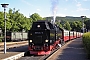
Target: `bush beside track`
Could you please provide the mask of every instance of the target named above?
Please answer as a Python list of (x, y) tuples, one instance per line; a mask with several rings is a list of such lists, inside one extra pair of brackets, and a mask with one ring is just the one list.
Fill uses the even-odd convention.
[(4, 37), (0, 37), (0, 42), (2, 42), (3, 38)]
[(83, 39), (83, 44), (87, 53), (89, 60), (90, 58), (90, 32), (86, 32), (88, 33), (84, 33), (82, 39), (83, 37), (82, 41)]

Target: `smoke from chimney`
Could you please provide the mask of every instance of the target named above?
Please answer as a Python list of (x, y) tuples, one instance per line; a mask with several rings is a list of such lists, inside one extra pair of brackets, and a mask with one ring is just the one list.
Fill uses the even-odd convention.
[(52, 7), (50, 8), (52, 8), (53, 20), (53, 25), (55, 22), (57, 10), (57, 7), (59, 0), (51, 0)]

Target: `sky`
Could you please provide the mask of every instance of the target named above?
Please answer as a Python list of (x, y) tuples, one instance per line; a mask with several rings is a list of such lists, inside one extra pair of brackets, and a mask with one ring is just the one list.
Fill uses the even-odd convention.
[[(0, 4), (4, 3), (8, 3), (9, 5), (7, 9), (6, 9), (8, 12), (9, 8), (13, 8), (11, 9), (15, 8), (17, 11), (19, 8), (20, 11), (19, 12), (23, 14), (24, 14), (24, 16), (28, 17), (33, 14), (36, 13), (38, 13), (41, 17), (45, 17), (52, 16), (53, 15), (52, 11), (53, 11), (52, 7), (53, 9), (53, 2), (52, 1), (55, 1), (53, 0), (0, 0)], [(55, 8), (56, 12), (56, 16), (62, 16), (63, 17), (68, 16), (72, 16), (76, 17), (85, 16), (89, 18), (90, 18), (90, 0), (57, 0), (57, 2), (54, 2), (56, 5), (55, 7), (57, 8)], [(0, 7), (0, 11), (3, 11), (3, 9), (1, 5)]]

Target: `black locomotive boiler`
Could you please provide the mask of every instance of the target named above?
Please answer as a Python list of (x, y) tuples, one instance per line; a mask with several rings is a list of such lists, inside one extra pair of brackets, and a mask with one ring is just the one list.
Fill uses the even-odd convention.
[(32, 54), (37, 55), (41, 55), (50, 54), (52, 50), (56, 48), (58, 44), (62, 43), (61, 42), (62, 34), (62, 30), (56, 25), (51, 23), (46, 20), (40, 20), (36, 22), (33, 22), (32, 27), (28, 32), (28, 36), (29, 46), (28, 45), (29, 53)]

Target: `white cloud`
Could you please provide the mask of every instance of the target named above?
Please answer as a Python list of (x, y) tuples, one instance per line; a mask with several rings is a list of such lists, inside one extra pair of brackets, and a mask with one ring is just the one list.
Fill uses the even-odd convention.
[(73, 0), (77, 3), (79, 2), (77, 0)]
[(33, 5), (29, 3), (25, 0), (21, 0), (22, 2), (30, 6), (34, 6)]
[[(64, 17), (68, 15), (64, 14), (56, 14), (56, 16), (59, 16)], [(52, 14), (48, 14), (47, 16), (54, 16)]]
[(65, 11), (69, 9), (65, 8), (64, 11), (65, 9)]
[(69, 0), (64, 0), (67, 1)]
[(39, 9), (37, 9), (37, 11), (42, 11)]
[(90, 18), (90, 15), (86, 15), (86, 17)]
[(76, 11), (70, 11), (74, 13)]
[[(86, 8), (83, 8), (81, 3), (76, 0), (73, 1), (76, 1), (77, 10), (75, 11), (80, 12), (90, 10)], [(82, 1), (86, 1), (88, 0), (84, 0)]]
[(81, 6), (81, 3), (79, 1), (76, 6), (79, 7)]
[(25, 0), (21, 0), (21, 2), (22, 2), (28, 5), (28, 6), (32, 6), (34, 8), (38, 11), (42, 11), (41, 10), (37, 8), (38, 7), (31, 4), (27, 1)]
[(82, 0), (85, 1), (89, 1), (87, 0)]
[(69, 9), (65, 8), (60, 8), (60, 10), (65, 10), (65, 11)]
[(90, 9), (84, 8), (79, 7), (79, 9), (78, 7), (76, 11), (86, 11)]
[(68, 15), (64, 14), (57, 14), (57, 16), (59, 16), (64, 17)]

